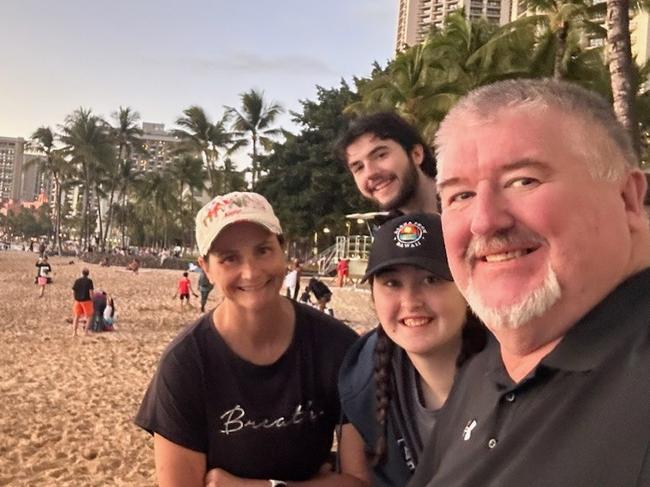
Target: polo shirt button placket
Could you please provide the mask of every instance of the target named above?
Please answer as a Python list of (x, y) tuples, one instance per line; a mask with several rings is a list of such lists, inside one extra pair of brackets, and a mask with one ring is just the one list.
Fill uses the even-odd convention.
[(492, 449), (497, 445), (497, 440), (495, 438), (491, 438), (488, 442), (488, 446), (491, 450)]

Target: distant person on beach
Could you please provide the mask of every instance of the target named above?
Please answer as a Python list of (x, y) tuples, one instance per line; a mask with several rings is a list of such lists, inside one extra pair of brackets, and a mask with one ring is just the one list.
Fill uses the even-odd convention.
[(92, 293), (93, 315), (91, 324), (88, 328), (90, 331), (97, 332), (103, 331), (103, 317), (105, 309), (107, 305), (107, 292), (99, 290)]
[(103, 315), (104, 325), (106, 331), (113, 331), (116, 326), (117, 316), (115, 302), (113, 296), (109, 295), (107, 297), (107, 303)]
[(337, 278), (336, 282), (338, 287), (342, 287), (345, 286), (349, 278), (349, 259), (343, 258), (338, 261), (336, 269), (337, 274)]
[(82, 276), (75, 281), (72, 287), (74, 300), (73, 309), (73, 320), (72, 324), (73, 332), (73, 336), (77, 336), (77, 329), (80, 318), (84, 320), (83, 328), (84, 332), (87, 331), (88, 327), (93, 316), (94, 309), (93, 308), (92, 293), (94, 289), (93, 281), (89, 277), (89, 270), (85, 267), (82, 271)]
[(126, 266), (126, 270), (131, 271), (135, 274), (139, 274), (138, 273), (140, 267), (140, 264), (139, 259), (135, 258)]
[(297, 292), (298, 280), (298, 271), (295, 267), (293, 263), (289, 263), (288, 270), (284, 279), (283, 286), (285, 289), (285, 295), (291, 299), (295, 299), (294, 297)]
[(331, 300), (332, 296), (332, 292), (328, 286), (323, 282), (315, 277), (312, 277), (309, 281), (307, 286), (304, 290), (308, 297), (310, 293), (313, 294), (317, 304), (318, 309), (323, 312), (325, 312), (327, 305)]
[(40, 257), (44, 257), (45, 256), (46, 246), (45, 241), (41, 240), (43, 241), (40, 241), (38, 251), (39, 251), (39, 255)]
[(459, 366), (484, 347), (486, 336), (485, 328), (467, 309), (467, 303), (452, 280), (447, 261), (439, 216), (435, 214), (417, 213), (389, 220), (376, 232), (363, 282), (369, 281), (375, 311), (379, 320), (377, 328), (360, 338), (347, 354), (341, 369), (339, 385), (343, 412), (365, 440), (372, 472), (372, 485), (376, 487), (406, 486), (420, 460), (423, 448), (435, 426), (438, 411), (446, 401)]
[(294, 289), (293, 296), (290, 297), (294, 300), (297, 300), (299, 295), (300, 285), (302, 274), (302, 265), (299, 258), (294, 258), (292, 262), (295, 270), (296, 270), (296, 285)]
[(39, 298), (43, 298), (46, 285), (51, 282), (51, 277), (48, 275), (53, 271), (46, 255), (37, 260), (36, 264), (37, 272), (36, 280), (39, 287)]
[(200, 296), (200, 309), (202, 313), (205, 312), (205, 307), (207, 303), (208, 297), (214, 286), (210, 281), (206, 273), (201, 268), (199, 276), (198, 284)]
[(178, 296), (180, 300), (180, 311), (183, 312), (184, 310), (184, 306), (191, 308), (190, 301), (190, 293), (196, 297), (199, 296), (193, 291), (190, 279), (188, 278), (189, 274), (186, 270), (182, 275), (177, 284), (177, 290), (173, 298), (175, 300)]
[(381, 112), (353, 119), (347, 129), (337, 141), (335, 147), (336, 155), (350, 171), (361, 194), (378, 205), (381, 210), (391, 212), (395, 215), (422, 212), (434, 213), (438, 211), (435, 180), (436, 176), (435, 158), (429, 146), (417, 130), (397, 114), (392, 112)]
[(334, 432), (340, 417), (340, 404), (335, 380), (345, 352), (357, 336), (352, 330), (334, 319), (280, 295), (286, 267), (281, 226), (269, 203), (260, 194), (236, 192), (216, 197), (199, 211), (196, 218), (196, 239), (200, 254), (199, 264), (224, 297), (219, 305), (181, 333), (165, 351), (135, 420), (137, 424), (154, 435), (154, 454), (159, 485), (168, 486), (199, 487), (206, 485), (295, 485), (337, 487), (367, 486), (364, 454), (361, 439), (348, 424), (342, 424), (338, 447), (341, 455), (340, 473), (334, 473), (329, 465)]

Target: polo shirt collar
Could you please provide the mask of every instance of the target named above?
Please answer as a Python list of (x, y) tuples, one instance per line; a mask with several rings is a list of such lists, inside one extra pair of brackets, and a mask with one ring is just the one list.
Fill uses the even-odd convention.
[[(485, 356), (485, 377), (491, 379), (498, 390), (505, 390), (522, 384), (536, 375), (538, 371), (551, 369), (584, 372), (590, 371), (596, 367), (624, 341), (626, 336), (638, 326), (638, 320), (630, 319), (629, 311), (635, 307), (637, 302), (645, 300), (650, 304), (650, 267), (624, 281), (572, 327), (555, 349), (545, 357), (535, 369), (518, 385), (514, 383), (506, 371), (501, 356), (499, 343), (490, 332), (487, 345), (481, 354)], [(650, 310), (644, 310), (642, 305), (635, 308), (648, 315)]]
[[(554, 350), (550, 353), (540, 362), (540, 366), (573, 371), (581, 371), (585, 372), (596, 368), (602, 361), (622, 344), (629, 333), (638, 327), (641, 320), (633, 319), (634, 313), (643, 312), (643, 307), (637, 304), (645, 300), (650, 304), (650, 299), (648, 293), (650, 289), (650, 268), (647, 268), (625, 280), (572, 327)], [(645, 314), (650, 310), (646, 309)]]

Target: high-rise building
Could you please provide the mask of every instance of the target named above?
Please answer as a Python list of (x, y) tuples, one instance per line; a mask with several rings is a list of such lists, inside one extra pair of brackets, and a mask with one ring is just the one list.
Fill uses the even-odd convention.
[(426, 37), (432, 28), (441, 28), (445, 18), (448, 14), (460, 8), (464, 8), (465, 16), (471, 20), (483, 18), (497, 25), (503, 25), (510, 21), (511, 0), (399, 0), (398, 23), (396, 45), (396, 51), (400, 51), (409, 46), (421, 43)]
[(162, 123), (155, 123), (143, 122), (142, 127), (143, 134), (138, 137), (142, 142), (146, 153), (142, 154), (134, 153), (131, 157), (139, 170), (150, 171), (164, 168), (167, 165), (176, 157), (173, 152), (180, 140), (170, 132), (165, 130), (165, 125)]
[(23, 157), (24, 160), (21, 181), (21, 186), (20, 199), (23, 201), (34, 201), (42, 194), (47, 199), (52, 196), (53, 186), (53, 181), (49, 174), (44, 173), (40, 169), (42, 164), (46, 159), (46, 155), (38, 154), (25, 153)]
[(25, 139), (21, 138), (0, 137), (0, 200), (6, 200), (11, 199), (16, 200), (20, 199), (21, 187), (21, 180), (23, 165)]
[[(502, 25), (532, 13), (528, 11), (524, 0), (399, 0), (398, 25), (397, 30), (396, 51), (400, 51), (407, 47), (421, 43), (433, 27), (438, 28), (442, 27), (444, 19), (451, 12), (459, 8), (464, 8), (466, 17), (472, 19), (484, 18), (498, 25)], [(650, 59), (650, 13), (641, 11), (632, 16), (630, 26), (631, 30), (632, 50), (638, 64), (642, 65)], [(585, 42), (588, 47), (598, 47), (605, 44), (605, 39), (592, 36), (585, 38)], [(604, 24), (605, 18), (603, 16), (592, 20)], [(595, 2), (603, 2), (607, 0), (595, 0)]]

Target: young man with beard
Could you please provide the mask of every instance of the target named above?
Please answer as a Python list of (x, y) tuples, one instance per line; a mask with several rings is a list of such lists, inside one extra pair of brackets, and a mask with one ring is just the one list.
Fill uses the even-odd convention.
[(650, 240), (649, 222), (643, 206), (647, 185), (628, 136), (605, 100), (573, 84), (549, 80), (508, 80), (474, 90), (448, 113), (436, 136), (443, 232), (452, 276), (473, 309), (497, 338), (461, 371), (410, 486), (649, 486), (650, 482)]
[(417, 212), (426, 212), (435, 213), (438, 209), (435, 182), (436, 173), (435, 160), (431, 150), (416, 129), (396, 114), (391, 112), (381, 112), (353, 120), (344, 134), (340, 137), (335, 146), (336, 155), (350, 171), (361, 194), (378, 205), (381, 210), (405, 214)]

